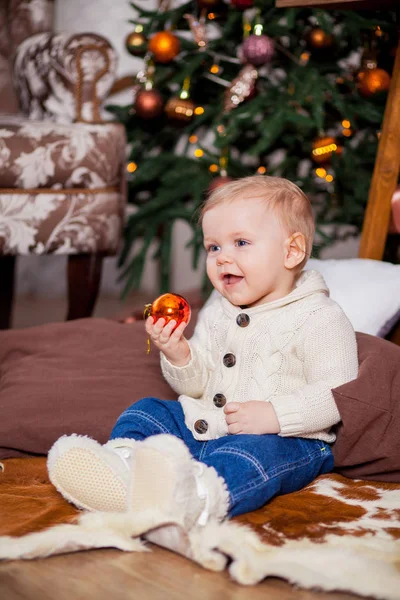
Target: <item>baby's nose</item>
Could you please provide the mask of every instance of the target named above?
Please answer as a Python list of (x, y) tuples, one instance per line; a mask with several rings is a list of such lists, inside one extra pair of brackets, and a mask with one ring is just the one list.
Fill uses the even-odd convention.
[(230, 253), (225, 250), (221, 250), (217, 259), (217, 263), (218, 265), (222, 265), (226, 263), (230, 263), (232, 262), (232, 258), (230, 254)]

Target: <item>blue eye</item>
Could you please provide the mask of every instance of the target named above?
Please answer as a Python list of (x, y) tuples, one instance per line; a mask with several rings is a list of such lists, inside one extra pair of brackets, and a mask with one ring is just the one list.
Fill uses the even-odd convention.
[(213, 244), (207, 247), (207, 252), (212, 253), (216, 252), (220, 249), (218, 245)]
[(247, 245), (250, 243), (245, 240), (241, 239), (237, 241), (237, 245), (238, 247), (242, 247)]

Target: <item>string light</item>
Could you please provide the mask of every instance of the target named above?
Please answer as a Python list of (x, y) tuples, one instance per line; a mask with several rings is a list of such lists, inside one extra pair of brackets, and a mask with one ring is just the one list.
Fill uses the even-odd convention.
[(313, 149), (312, 153), (313, 153), (314, 156), (319, 156), (330, 153), (335, 152), (336, 152), (337, 148), (337, 147), (336, 143), (332, 143), (330, 144)]
[(225, 133), (225, 127), (222, 125), (218, 125), (217, 127), (217, 131), (220, 135), (224, 135)]
[(210, 72), (213, 74), (218, 74), (220, 70), (220, 68), (217, 64), (213, 64), (210, 69)]
[(309, 60), (310, 56), (310, 53), (308, 52), (302, 52), (300, 56), (300, 61), (303, 66), (307, 64)]
[(219, 168), (217, 164), (211, 164), (209, 167), (209, 171), (213, 173), (214, 173), (218, 172)]
[(322, 168), (317, 168), (315, 172), (317, 176), (321, 178), (325, 178), (325, 177), (327, 173), (326, 169)]
[(198, 137), (195, 135), (191, 135), (189, 138), (189, 142), (192, 143), (196, 143), (198, 141)]
[(266, 167), (264, 166), (260, 166), (259, 168), (258, 166), (257, 173), (261, 174), (265, 174), (266, 172)]
[(207, 18), (210, 20), (214, 20), (216, 17), (215, 13), (211, 12), (209, 14), (208, 12)]
[(135, 172), (137, 168), (137, 164), (135, 162), (131, 162), (127, 164), (126, 168), (129, 173), (131, 173)]
[(200, 115), (204, 113), (204, 108), (200, 106), (196, 107), (194, 111), (195, 115)]
[(351, 127), (351, 122), (348, 120), (343, 120), (342, 123), (341, 122), (343, 128), (348, 129)]
[(325, 178), (326, 181), (328, 182), (332, 182), (333, 180), (333, 176), (331, 174), (327, 174)]
[(203, 150), (199, 149), (197, 149), (194, 151), (194, 155), (197, 157), (202, 157), (204, 154)]
[(346, 137), (350, 137), (352, 134), (352, 130), (350, 129), (343, 129), (342, 134)]

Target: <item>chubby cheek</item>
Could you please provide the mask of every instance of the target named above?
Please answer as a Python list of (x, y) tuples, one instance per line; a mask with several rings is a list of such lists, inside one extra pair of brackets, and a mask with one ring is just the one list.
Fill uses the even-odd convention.
[(208, 258), (207, 257), (206, 265), (206, 269), (207, 275), (210, 280), (213, 284), (214, 285), (218, 279), (217, 274), (217, 270), (215, 260)]

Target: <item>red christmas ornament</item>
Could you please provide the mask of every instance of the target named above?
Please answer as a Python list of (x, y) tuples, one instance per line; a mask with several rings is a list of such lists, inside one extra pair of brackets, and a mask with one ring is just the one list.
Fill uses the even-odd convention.
[(224, 176), (219, 176), (214, 178), (211, 182), (208, 188), (208, 192), (210, 193), (217, 189), (218, 188), (234, 180), (230, 177), (229, 176), (223, 175)]
[(390, 87), (391, 77), (386, 71), (380, 68), (374, 68), (370, 69), (366, 69), (359, 72), (357, 85), (362, 96), (368, 98), (380, 92), (388, 91)]
[(147, 119), (152, 119), (158, 116), (163, 112), (164, 106), (163, 98), (159, 91), (155, 89), (146, 90), (141, 88), (136, 95), (134, 105), (135, 112), (140, 118)]
[(231, 0), (230, 4), (234, 7), (239, 10), (245, 10), (254, 6), (253, 0)]
[(274, 44), (272, 39), (265, 35), (260, 35), (252, 34), (246, 38), (242, 45), (241, 52), (245, 60), (255, 66), (260, 66), (270, 61), (274, 52)]
[(165, 319), (167, 324), (170, 320), (175, 320), (177, 324), (176, 327), (183, 321), (189, 323), (191, 315), (191, 311), (190, 306), (186, 299), (180, 295), (172, 293), (166, 293), (155, 299), (151, 305), (146, 305), (145, 312), (145, 316), (152, 316), (156, 322), (160, 317)]
[(169, 63), (179, 54), (181, 45), (180, 40), (171, 32), (166, 30), (158, 32), (150, 39), (148, 46), (148, 50), (153, 53), (156, 61), (160, 63)]

